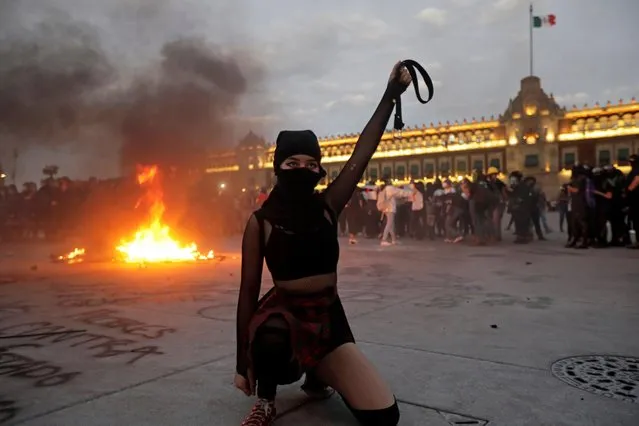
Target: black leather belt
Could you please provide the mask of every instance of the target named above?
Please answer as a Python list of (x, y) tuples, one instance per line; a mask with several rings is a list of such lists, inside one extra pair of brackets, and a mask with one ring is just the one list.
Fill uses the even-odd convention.
[[(431, 78), (425, 69), (416, 61), (408, 59), (401, 62), (402, 66), (406, 68), (411, 76), (417, 99), (420, 103), (425, 104), (429, 102), (433, 98), (434, 92), (434, 86)], [(400, 131), (402, 130), (405, 124), (402, 118), (401, 95), (395, 99), (395, 106), (394, 129)], [(428, 97), (425, 101), (422, 97), (419, 89), (419, 85), (417, 77), (417, 73), (418, 71), (425, 83), (429, 93)]]

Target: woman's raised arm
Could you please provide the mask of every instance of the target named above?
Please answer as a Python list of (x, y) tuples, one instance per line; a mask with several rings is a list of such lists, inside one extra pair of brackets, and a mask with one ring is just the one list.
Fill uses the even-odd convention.
[(387, 87), (375, 111), (361, 133), (351, 156), (338, 176), (326, 189), (324, 195), (326, 202), (336, 215), (339, 215), (350, 198), (358, 183), (361, 179), (369, 162), (378, 146), (395, 105), (394, 100), (403, 93), (411, 82), (411, 76), (399, 61), (394, 67), (391, 73)]

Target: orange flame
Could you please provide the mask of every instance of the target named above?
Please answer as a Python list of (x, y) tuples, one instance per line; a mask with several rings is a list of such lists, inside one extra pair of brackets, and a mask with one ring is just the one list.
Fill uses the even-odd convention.
[(150, 202), (149, 217), (146, 224), (142, 226), (137, 230), (133, 239), (129, 241), (122, 240), (116, 248), (126, 263), (141, 263), (187, 261), (204, 260), (215, 258), (212, 250), (207, 253), (201, 253), (195, 243), (181, 244), (172, 237), (170, 228), (162, 222), (165, 206), (162, 199), (163, 194), (156, 178), (158, 171), (157, 166), (145, 166), (137, 176), (139, 185), (146, 185), (147, 189), (145, 197)]
[(64, 255), (57, 256), (57, 261), (65, 262), (70, 264), (83, 262), (83, 258), (85, 254), (85, 248), (74, 248), (74, 250)]

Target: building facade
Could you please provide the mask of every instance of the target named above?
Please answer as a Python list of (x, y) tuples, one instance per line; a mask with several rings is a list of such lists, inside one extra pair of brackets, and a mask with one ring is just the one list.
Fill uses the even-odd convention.
[[(570, 167), (578, 162), (594, 166), (612, 164), (624, 169), (631, 154), (639, 152), (639, 105), (635, 99), (600, 105), (567, 108), (558, 105), (553, 96), (545, 93), (537, 76), (530, 76), (521, 80), (521, 88), (516, 97), (510, 100), (504, 113), (500, 116), (426, 125), (405, 128), (402, 132), (386, 132), (365, 174), (363, 182), (389, 177), (398, 182), (406, 182), (412, 179), (425, 181), (446, 177), (457, 179), (471, 175), (474, 170), (485, 170), (493, 165), (504, 174), (517, 170), (534, 177), (548, 190), (552, 190), (568, 179)], [(234, 151), (216, 153), (210, 157), (209, 177), (219, 184), (238, 187), (271, 186), (273, 177), (272, 165), (274, 146), (250, 132)], [(354, 149), (358, 133), (320, 139), (323, 155), (322, 163), (328, 172), (324, 185), (336, 177)]]

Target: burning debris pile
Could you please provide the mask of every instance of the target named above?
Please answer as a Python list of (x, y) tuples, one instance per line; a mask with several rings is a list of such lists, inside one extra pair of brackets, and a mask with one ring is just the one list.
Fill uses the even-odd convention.
[(59, 262), (71, 264), (75, 263), (79, 263), (83, 262), (86, 252), (85, 248), (75, 248), (74, 250), (68, 253), (54, 257), (53, 260)]
[[(195, 243), (180, 241), (165, 222), (174, 223), (170, 216), (182, 206), (171, 198), (172, 190), (166, 182), (164, 198), (156, 174), (171, 170), (184, 181), (184, 186), (191, 185), (207, 166), (208, 155), (212, 150), (231, 147), (238, 133), (245, 133), (250, 122), (241, 107), (250, 96), (250, 105), (261, 105), (260, 99), (271, 103), (265, 85), (267, 73), (253, 49), (228, 34), (238, 28), (236, 20), (228, 21), (229, 5), (220, 5), (222, 13), (211, 13), (211, 2), (119, 1), (60, 0), (55, 2), (4, 2), (0, 8), (0, 149), (0, 156), (12, 151), (19, 181), (32, 172), (34, 161), (24, 161), (54, 151), (77, 158), (73, 165), (77, 170), (68, 174), (81, 179), (91, 176), (132, 176), (137, 164), (153, 165), (140, 172), (139, 184), (154, 201), (146, 203), (147, 221), (127, 238), (119, 241), (130, 232), (119, 229), (119, 215), (108, 215), (97, 206), (103, 199), (99, 189), (89, 195), (96, 206), (86, 215), (78, 211), (85, 228), (96, 231), (69, 253), (51, 256), (54, 262), (74, 263), (113, 258), (128, 263), (208, 260), (214, 257), (213, 252), (201, 252)], [(190, 23), (198, 20), (204, 10), (208, 19), (219, 20), (219, 25), (204, 25), (195, 29)], [(170, 206), (165, 217), (165, 202)], [(233, 41), (220, 44), (220, 39)]]
[[(138, 182), (145, 190), (143, 199), (139, 201), (136, 208), (144, 203), (148, 205), (148, 214), (146, 220), (137, 230), (131, 239), (122, 239), (114, 249), (113, 260), (128, 263), (144, 264), (150, 263), (187, 262), (211, 260), (215, 258), (213, 250), (205, 252), (200, 252), (196, 243), (192, 242), (185, 244), (173, 238), (170, 227), (163, 222), (165, 207), (163, 200), (163, 193), (158, 176), (158, 166), (143, 166), (138, 174)], [(83, 262), (88, 252), (83, 248), (76, 248), (69, 253), (55, 257), (55, 261), (69, 264)]]
[(149, 166), (142, 169), (138, 176), (138, 183), (147, 187), (146, 196), (150, 203), (150, 209), (147, 223), (140, 227), (131, 241), (124, 240), (116, 247), (119, 257), (127, 263), (139, 263), (205, 260), (211, 259), (215, 256), (212, 250), (204, 254), (198, 251), (198, 246), (194, 242), (184, 245), (172, 238), (170, 228), (162, 222), (165, 206), (162, 200), (162, 190), (157, 179), (158, 166)]

